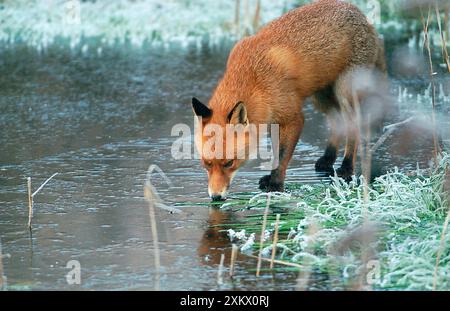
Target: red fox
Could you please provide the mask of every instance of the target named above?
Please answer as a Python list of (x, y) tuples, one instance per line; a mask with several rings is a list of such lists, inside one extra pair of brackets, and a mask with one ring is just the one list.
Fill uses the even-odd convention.
[[(265, 26), (255, 35), (243, 39), (236, 44), (229, 55), (225, 74), (216, 88), (207, 107), (194, 97), (191, 104), (203, 130), (208, 124), (215, 124), (223, 128), (230, 124), (240, 124), (246, 127), (250, 124), (279, 124), (279, 165), (268, 175), (261, 178), (259, 184), (261, 190), (270, 192), (283, 191), (286, 171), (304, 126), (303, 103), (307, 97), (312, 97), (316, 108), (327, 114), (331, 132), (331, 136), (324, 154), (315, 165), (316, 171), (333, 171), (340, 143), (345, 139), (345, 154), (341, 167), (336, 171), (339, 176), (347, 178), (353, 174), (359, 138), (355, 120), (354, 98), (348, 74), (362, 67), (385, 71), (384, 51), (375, 29), (360, 10), (354, 5), (337, 0), (321, 0), (292, 10)], [(202, 163), (208, 173), (208, 194), (214, 201), (226, 199), (227, 192), (234, 175), (246, 160), (233, 157), (207, 158), (202, 155)], [(200, 135), (196, 135), (197, 148), (201, 148), (202, 144), (211, 136), (200, 131)], [(346, 121), (344, 131), (340, 130), (342, 120)], [(222, 138), (226, 146), (226, 137)]]

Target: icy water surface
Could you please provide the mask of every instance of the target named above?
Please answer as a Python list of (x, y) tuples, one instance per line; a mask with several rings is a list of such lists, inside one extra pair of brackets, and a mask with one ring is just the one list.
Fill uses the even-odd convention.
[[(9, 289), (154, 289), (155, 274), (148, 206), (143, 196), (143, 186), (147, 168), (152, 164), (158, 165), (173, 182), (173, 187), (168, 187), (163, 180), (155, 179), (155, 185), (163, 199), (170, 204), (183, 203), (182, 214), (169, 214), (163, 211), (157, 212), (161, 260), (161, 290), (264, 289), (288, 290), (295, 288), (297, 274), (290, 272), (266, 273), (257, 282), (254, 276), (255, 260), (243, 257), (238, 257), (236, 279), (219, 286), (217, 282), (217, 268), (221, 252), (230, 253), (228, 239), (214, 226), (239, 221), (241, 214), (194, 204), (208, 202), (205, 174), (197, 160), (174, 160), (171, 156), (171, 146), (176, 137), (171, 137), (171, 128), (178, 123), (194, 124), (189, 100), (195, 96), (206, 102), (224, 68), (227, 52), (206, 49), (164, 52), (148, 49), (137, 50), (118, 48), (84, 55), (80, 52), (54, 47), (42, 54), (21, 46), (0, 51), (0, 236), (4, 254), (10, 254), (10, 258), (2, 259)], [(287, 182), (315, 183), (328, 181), (315, 173), (313, 168), (326, 143), (327, 131), (324, 117), (305, 104), (306, 126), (290, 167)], [(382, 170), (390, 169), (397, 165), (403, 168), (415, 168), (417, 162), (424, 166), (428, 161), (432, 144), (429, 135), (416, 130), (408, 143), (401, 137), (390, 139), (375, 157), (374, 166)], [(256, 192), (258, 179), (266, 173), (258, 170), (256, 163), (250, 163), (236, 178), (231, 192)], [(26, 178), (31, 175), (34, 189), (55, 172), (59, 173), (35, 198), (35, 215), (32, 236), (27, 229), (27, 201)], [(81, 265), (81, 285), (68, 285), (66, 262), (77, 259)], [(400, 84), (421, 91), (429, 84), (426, 80), (394, 80), (393, 93)]]

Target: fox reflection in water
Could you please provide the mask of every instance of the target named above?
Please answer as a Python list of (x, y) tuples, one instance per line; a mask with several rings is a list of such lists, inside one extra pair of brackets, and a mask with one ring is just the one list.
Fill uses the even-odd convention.
[(234, 214), (231, 210), (224, 211), (212, 205), (209, 210), (209, 215), (207, 223), (207, 227), (199, 244), (200, 245), (197, 251), (201, 263), (207, 265), (216, 265), (220, 264), (221, 255), (225, 254), (225, 264), (228, 265), (231, 257), (231, 243), (226, 230), (229, 229), (227, 224), (234, 223), (238, 220), (235, 212)]

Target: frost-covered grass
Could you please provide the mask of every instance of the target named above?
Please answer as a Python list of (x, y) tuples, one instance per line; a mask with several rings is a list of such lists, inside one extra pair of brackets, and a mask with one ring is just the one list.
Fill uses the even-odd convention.
[[(126, 0), (118, 0), (112, 1), (102, 0), (81, 2), (77, 1), (52, 1), (7, 0), (0, 4), (0, 42), (12, 43), (18, 40), (41, 49), (51, 44), (60, 37), (69, 41), (71, 47), (75, 47), (81, 43), (83, 38), (99, 38), (100, 44), (107, 45), (122, 44), (128, 42), (139, 48), (145, 43), (158, 44), (180, 43), (184, 45), (191, 43), (197, 43), (207, 39), (211, 44), (230, 37), (236, 34), (234, 27), (234, 19), (235, 1), (183, 0), (138, 0), (134, 1)], [(261, 13), (261, 23), (267, 22), (283, 14), (285, 0), (264, 1)], [(250, 1), (247, 20), (253, 17), (254, 11), (254, 1)], [(241, 26), (245, 27), (244, 8), (242, 8), (241, 15), (243, 20)]]
[[(95, 45), (95, 49), (118, 44), (130, 43), (137, 48), (145, 44), (168, 46), (175, 44), (188, 45), (193, 44), (199, 46), (203, 41), (214, 46), (224, 41), (234, 41), (242, 34), (255, 32), (251, 25), (255, 14), (256, 0), (240, 0), (240, 15), (239, 32), (236, 28), (235, 19), (236, 0), (220, 0), (216, 1), (204, 0), (120, 0), (111, 1), (103, 0), (90, 1), (68, 0), (64, 1), (50, 0), (5, 0), (0, 3), (0, 42), (9, 45), (19, 41), (41, 50), (61, 39), (68, 43), (71, 48), (81, 47), (84, 51), (94, 48), (89, 45)], [(418, 15), (415, 24), (401, 17), (399, 5), (394, 5), (392, 1), (382, 1), (381, 19), (375, 22), (380, 32), (397, 39), (404, 36), (412, 42), (416, 40), (411, 33), (417, 33)], [(262, 0), (259, 25), (262, 25), (280, 16), (289, 9), (311, 2), (311, 0)], [(373, 7), (368, 0), (352, 0), (367, 16), (372, 16)], [(433, 44), (440, 45), (439, 34), (434, 26), (429, 28)], [(85, 42), (86, 38), (95, 39), (95, 43)]]
[[(299, 186), (291, 186), (289, 194), (275, 194), (271, 199), (272, 210), (268, 216), (268, 224), (269, 232), (265, 232), (266, 240), (263, 250), (263, 256), (270, 258), (272, 247), (272, 236), (276, 213), (282, 212), (278, 245), (278, 251), (276, 259), (304, 265), (305, 269), (314, 268), (327, 274), (331, 278), (336, 277), (338, 283), (332, 283), (339, 288), (353, 288), (358, 277), (365, 274), (364, 269), (369, 260), (377, 260), (381, 269), (381, 278), (371, 286), (376, 289), (388, 289), (429, 290), (433, 288), (436, 258), (440, 248), (442, 253), (437, 270), (437, 289), (450, 290), (450, 229), (445, 232), (441, 249), (441, 237), (449, 206), (448, 196), (444, 190), (445, 178), (449, 179), (450, 155), (444, 154), (438, 166), (432, 170), (418, 170), (412, 174), (404, 174), (397, 169), (376, 179), (369, 187), (368, 200), (364, 198), (364, 184), (355, 178), (349, 185), (336, 177), (331, 185)], [(259, 248), (258, 242), (261, 231), (262, 214), (247, 217), (243, 223), (231, 225), (228, 234), (233, 242), (241, 245), (241, 251), (257, 255)], [(263, 209), (266, 203), (266, 195), (259, 195), (247, 202), (246, 207)], [(363, 254), (369, 254), (367, 258), (363, 259)]]

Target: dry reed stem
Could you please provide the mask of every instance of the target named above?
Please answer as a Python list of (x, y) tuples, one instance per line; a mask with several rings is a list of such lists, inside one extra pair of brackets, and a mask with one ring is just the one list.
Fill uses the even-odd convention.
[[(363, 176), (363, 202), (364, 202), (362, 210), (363, 222), (363, 228), (369, 223), (368, 206), (370, 198), (369, 195), (369, 184), (371, 177), (371, 169), (372, 155), (370, 146), (371, 138), (371, 118), (370, 114), (367, 115), (367, 119), (362, 122), (361, 105), (356, 91), (352, 90), (353, 98), (353, 102), (355, 110), (357, 129), (360, 138), (358, 144), (360, 152), (361, 168)], [(364, 281), (366, 273), (366, 265), (369, 259), (368, 252), (369, 242), (364, 234), (362, 244), (361, 260), (364, 264), (364, 268), (359, 276), (358, 285), (358, 290), (364, 289)], [(363, 133), (363, 122), (366, 126), (365, 130)], [(365, 138), (363, 134), (365, 132)]]
[(42, 183), (35, 192), (32, 193), (31, 184), (31, 177), (27, 178), (28, 198), (29, 213), (28, 214), (28, 227), (31, 231), (32, 227), (33, 209), (34, 198), (52, 178), (53, 178), (60, 173), (54, 173), (54, 174)]
[(172, 187), (173, 185), (169, 178), (166, 175), (157, 165), (151, 165), (147, 172), (145, 186), (146, 190), (146, 196), (147, 200), (151, 200), (153, 202), (154, 206), (158, 208), (169, 212), (170, 213), (182, 213), (182, 211), (176, 208), (164, 204), (158, 193), (156, 189), (151, 182), (151, 176), (154, 170), (162, 177), (169, 187)]
[(439, 10), (439, 7), (437, 2), (435, 2), (435, 9), (437, 20), (442, 46), (442, 55), (447, 66), (448, 71), (450, 72), (450, 62), (446, 44), (446, 40), (444, 34), (444, 32), (442, 28), (441, 18)]
[(259, 28), (260, 18), (261, 5), (261, 1), (259, 0), (257, 0), (256, 5), (254, 17), (253, 22), (253, 32), (256, 33)]
[(167, 205), (163, 203), (156, 189), (151, 183), (147, 183), (145, 186), (147, 191), (146, 198), (151, 201), (153, 202), (154, 206), (158, 208), (159, 209), (164, 210), (170, 213), (171, 214), (180, 214), (184, 212), (178, 209)]
[(50, 177), (45, 181), (45, 182), (41, 184), (37, 190), (32, 194), (32, 198), (33, 197), (40, 191), (41, 191), (44, 186), (54, 177), (60, 173), (55, 173)]
[(267, 195), (267, 202), (266, 207), (264, 212), (262, 228), (261, 230), (260, 243), (258, 258), (256, 273), (256, 277), (259, 277), (260, 273), (261, 266), (262, 254), (264, 240), (266, 227), (267, 221), (267, 216), (269, 211), (270, 203), (270, 198), (271, 196), (269, 192)]
[[(357, 92), (353, 87), (351, 93), (353, 106), (348, 100), (344, 98), (343, 103), (343, 109), (347, 124), (355, 124), (356, 128), (356, 143), (360, 155), (362, 174), (364, 176), (363, 193), (363, 198), (364, 204), (361, 212), (363, 217), (363, 226), (368, 225), (368, 208), (367, 208), (369, 200), (369, 188), (368, 181), (370, 180), (371, 168), (371, 154), (370, 141), (371, 137), (370, 126), (370, 114), (365, 123), (367, 127), (366, 129), (367, 137), (362, 136), (361, 107)], [(299, 276), (298, 281), (297, 290), (306, 290), (307, 282), (309, 278), (309, 274), (306, 275), (305, 281), (301, 281), (301, 276)], [(365, 238), (362, 242), (362, 252), (361, 257), (364, 263), (367, 259), (367, 248), (364, 246), (368, 245), (367, 241)], [(360, 288), (362, 288), (361, 284), (364, 273), (361, 273), (358, 284)], [(383, 141), (389, 136), (387, 134)]]
[[(306, 258), (304, 262), (303, 268), (300, 272), (297, 278), (297, 283), (296, 290), (299, 291), (306, 291), (310, 278), (312, 267), (311, 259), (310, 258)], [(307, 231), (307, 235), (309, 236), (306, 248), (304, 249), (310, 249), (312, 250), (314, 243), (314, 235), (320, 230), (318, 225), (316, 223), (312, 223), (308, 229)]]
[(450, 40), (450, 32), (449, 17), (450, 5), (447, 4), (445, 7), (444, 12), (444, 23), (445, 39), (446, 41)]
[(240, 38), (240, 0), (235, 0), (235, 15), (234, 24), (237, 38)]
[(33, 202), (31, 186), (31, 177), (27, 177), (28, 198), (28, 205), (29, 209), (28, 218), (28, 227), (30, 230), (32, 226), (31, 221), (32, 223), (33, 211)]
[[(367, 134), (365, 146), (364, 145), (365, 151), (364, 160), (362, 160), (362, 165), (364, 168), (364, 197), (363, 220), (363, 227), (369, 226), (369, 213), (368, 208), (370, 199), (369, 194), (369, 183), (371, 179), (372, 155), (370, 146), (371, 138), (371, 118), (370, 113), (368, 116), (366, 132)], [(363, 235), (363, 241), (362, 245), (363, 249), (361, 256), (361, 260), (364, 264), (364, 269), (360, 276), (359, 287), (362, 289), (364, 285), (364, 281), (367, 275), (367, 264), (370, 260), (370, 256), (368, 251), (369, 247), (369, 236)], [(367, 285), (371, 288), (370, 284)]]
[(4, 290), (6, 288), (3, 265), (3, 258), (2, 247), (1, 238), (0, 240), (0, 290)]
[(378, 140), (369, 151), (373, 154), (379, 147), (383, 145), (383, 144), (390, 135), (396, 130), (398, 126), (406, 124), (414, 120), (415, 118), (416, 117), (411, 117), (407, 119), (401, 122), (400, 122), (386, 126), (383, 129), (385, 132)]
[[(304, 266), (290, 262), (283, 261), (279, 260), (274, 260), (273, 262), (276, 264), (278, 264), (292, 267), (301, 268), (301, 269), (305, 267)], [(244, 252), (244, 255), (251, 258), (258, 259), (259, 261), (259, 257), (254, 255), (246, 254)], [(269, 262), (269, 263), (273, 260), (266, 258), (261, 258), (262, 261)]]
[(364, 203), (363, 214), (365, 220), (367, 217), (368, 189), (368, 183), (370, 179), (371, 163), (370, 142), (371, 138), (370, 123), (370, 115), (367, 116), (367, 120), (365, 120), (366, 128), (366, 137), (363, 136), (362, 122), (361, 117), (361, 106), (356, 90), (352, 91), (354, 114), (353, 118), (356, 118), (356, 123), (358, 135), (359, 138), (357, 144), (360, 153), (361, 167), (364, 178)]
[(273, 269), (275, 257), (277, 249), (278, 237), (279, 230), (280, 214), (277, 214), (276, 217), (275, 227), (274, 232), (274, 236), (272, 250), (271, 261), (270, 265), (270, 269)]
[(424, 44), (428, 54), (430, 77), (432, 89), (432, 124), (433, 128), (434, 160), (435, 164), (437, 164), (438, 153), (440, 155), (440, 150), (438, 142), (437, 134), (436, 119), (435, 109), (436, 105), (436, 87), (434, 77), (435, 73), (433, 67), (431, 48), (430, 45), (428, 29), (430, 24), (431, 18), (431, 5), (428, 8), (428, 16), (426, 22), (423, 13), (422, 8), (420, 8), (421, 16), (421, 21), (423, 26), (424, 32)]
[(9, 258), (11, 257), (10, 254), (3, 254), (1, 238), (0, 241), (0, 291), (2, 290), (6, 290), (7, 288), (7, 277), (5, 276), (3, 262), (3, 258)]
[(244, 0), (243, 9), (243, 14), (242, 29), (243, 27), (242, 36), (244, 37), (250, 35), (249, 30), (249, 26), (248, 28), (250, 18), (249, 13), (250, 15), (249, 0)]
[(156, 190), (151, 183), (151, 176), (153, 171), (157, 171), (165, 180), (170, 187), (172, 185), (170, 181), (161, 169), (156, 165), (150, 165), (147, 171), (146, 180), (144, 186), (144, 197), (148, 203), (149, 209), (149, 216), (151, 228), (153, 244), (154, 252), (154, 257), (156, 273), (155, 282), (155, 290), (159, 292), (160, 286), (160, 260), (159, 241), (157, 227), (157, 223), (155, 209), (155, 204), (159, 203), (160, 199), (158, 194)]
[(220, 263), (218, 269), (217, 283), (220, 285), (224, 284), (223, 283), (223, 273), (224, 265), (225, 255), (223, 254), (221, 254)]
[(154, 257), (156, 273), (155, 284), (155, 290), (159, 292), (160, 284), (160, 257), (157, 227), (156, 216), (153, 201), (149, 200), (148, 199), (149, 211), (149, 215), (151, 227), (152, 237), (154, 249)]
[(238, 250), (238, 246), (234, 244), (232, 246), (231, 260), (230, 265), (230, 272), (229, 272), (231, 279), (234, 275), (234, 271), (237, 255)]

